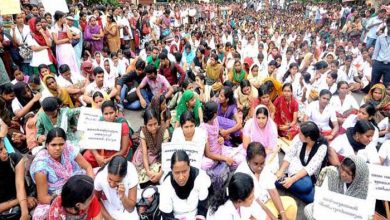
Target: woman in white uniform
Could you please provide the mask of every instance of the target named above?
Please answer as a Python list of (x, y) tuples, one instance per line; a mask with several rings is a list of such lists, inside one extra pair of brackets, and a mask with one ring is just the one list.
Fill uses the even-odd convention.
[(370, 122), (366, 120), (359, 120), (353, 128), (348, 128), (346, 133), (337, 137), (333, 142), (332, 141), (328, 150), (328, 155), (330, 164), (335, 165), (339, 165), (340, 163), (339, 157), (345, 157), (351, 155), (358, 155), (367, 162), (375, 164), (380, 164), (380, 161), (376, 146), (369, 145), (374, 135), (375, 130), (374, 125)]
[(204, 171), (191, 166), (189, 158), (185, 151), (179, 150), (172, 155), (171, 162), (171, 172), (169, 172), (159, 189), (160, 193), (160, 201), (159, 208), (162, 213), (162, 219), (184, 219), (188, 220), (205, 219), (207, 211), (207, 201), (209, 189), (211, 182), (209, 177)]
[(251, 206), (255, 198), (254, 191), (254, 184), (253, 179), (249, 175), (244, 173), (239, 172), (234, 174), (228, 183), (223, 187), (221, 187), (221, 191), (214, 194), (214, 196), (211, 200), (209, 210), (207, 216), (207, 220), (237, 220), (255, 218), (252, 216), (247, 214), (248, 212), (244, 209), (249, 209)]
[(121, 156), (114, 156), (108, 165), (99, 170), (96, 176), (94, 184), (97, 198), (98, 198), (102, 206), (102, 215), (105, 220), (126, 219), (138, 220), (139, 217), (135, 208), (137, 195), (138, 175), (135, 166), (131, 163)]

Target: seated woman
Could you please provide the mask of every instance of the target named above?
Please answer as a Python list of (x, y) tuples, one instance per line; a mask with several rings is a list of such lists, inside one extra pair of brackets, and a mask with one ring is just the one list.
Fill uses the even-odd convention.
[[(26, 159), (21, 154), (17, 152), (9, 153), (8, 152), (4, 144), (4, 140), (5, 139), (1, 138), (0, 143), (0, 176), (2, 177), (0, 180), (0, 219), (6, 218), (8, 216), (10, 217), (12, 213), (15, 213), (16, 215), (13, 219), (29, 220), (29, 210), (32, 210), (37, 205), (37, 201), (33, 194), (35, 191), (35, 186), (32, 184), (25, 181), (25, 178), (29, 178), (29, 175), (25, 177), (25, 168)], [(16, 213), (11, 210), (18, 210)], [(21, 208), (16, 208), (18, 206)], [(2, 128), (3, 131), (3, 125)]]
[(247, 79), (249, 80), (251, 85), (257, 89), (261, 86), (263, 79), (264, 76), (260, 73), (259, 69), (259, 65), (255, 63), (250, 67), (249, 72)]
[(242, 80), (247, 79), (247, 74), (243, 68), (242, 67), (241, 62), (239, 59), (234, 62), (234, 66), (230, 72), (229, 72), (228, 76), (228, 80), (232, 82), (233, 82), (234, 86), (239, 86)]
[(386, 106), (386, 89), (384, 85), (380, 83), (373, 85), (372, 87), (368, 93), (363, 99), (361, 104), (369, 103), (373, 105), (377, 111), (375, 117), (376, 124), (377, 123), (379, 123), (384, 117), (383, 111)]
[(141, 129), (140, 134), (141, 143), (140, 141), (140, 147), (138, 147), (134, 154), (133, 162), (137, 169), (139, 176), (140, 187), (144, 188), (148, 185), (154, 184), (158, 184), (162, 176), (161, 163), (161, 144), (169, 141), (169, 133), (164, 124), (160, 124), (158, 120), (158, 113), (153, 109), (149, 108), (145, 110), (143, 118), (144, 118), (144, 125)]
[(64, 107), (74, 108), (75, 107), (71, 98), (66, 88), (62, 88), (58, 86), (56, 80), (54, 76), (49, 74), (50, 75), (46, 75), (43, 79), (43, 82), (47, 89), (48, 90), (44, 90), (43, 95), (43, 97), (57, 97), (61, 100)]
[(207, 201), (209, 190), (211, 183), (209, 176), (203, 171), (191, 166), (189, 157), (185, 151), (179, 150), (174, 152), (171, 158), (171, 172), (168, 173), (167, 176), (159, 189), (160, 195), (160, 201), (159, 208), (162, 213), (162, 219), (205, 219), (207, 211)]
[(72, 176), (76, 174), (81, 174), (86, 172), (89, 176), (93, 177), (94, 176), (91, 165), (82, 157), (78, 150), (77, 150), (71, 145), (66, 142), (67, 138), (65, 132), (62, 128), (53, 128), (47, 133), (47, 137), (45, 143), (45, 148), (39, 151), (36, 155), (30, 167), (30, 173), (33, 180), (37, 187), (38, 205), (33, 214), (33, 219), (41, 220), (46, 219), (51, 203), (61, 192), (61, 190), (66, 181)]
[(272, 77), (268, 77), (266, 78), (265, 78), (262, 85), (264, 85), (267, 89), (268, 92), (270, 96), (270, 99), (272, 102), (276, 100), (276, 98), (282, 94), (282, 84), (274, 78)]
[[(247, 214), (249, 212), (245, 212), (245, 209), (249, 209), (253, 203), (255, 199), (255, 195), (254, 184), (252, 177), (244, 173), (238, 172), (233, 175), (228, 183), (221, 187), (220, 192), (213, 194), (215, 195), (211, 198), (210, 205), (207, 215), (207, 220), (218, 220), (222, 219), (227, 220), (254, 219), (254, 217)], [(265, 219), (265, 216), (262, 217)]]
[(339, 125), (342, 125), (347, 117), (351, 114), (355, 113), (358, 109), (359, 108), (357, 103), (354, 97), (350, 94), (348, 94), (348, 87), (349, 89), (348, 83), (344, 81), (340, 81), (337, 85), (337, 94), (333, 96), (332, 97), (330, 101), (331, 106), (335, 109), (337, 118)]
[(240, 130), (242, 127), (242, 118), (241, 114), (237, 110), (236, 100), (234, 99), (234, 95), (231, 87), (225, 86), (221, 89), (217, 103), (219, 104), (217, 113), (219, 114), (217, 118), (220, 126), (220, 132), (221, 136), (225, 138), (225, 145), (232, 146), (232, 142), (228, 139), (239, 140), (240, 136), (241, 132)]
[(108, 163), (114, 156), (121, 155), (127, 157), (132, 144), (129, 134), (130, 132), (130, 128), (128, 124), (126, 119), (118, 116), (118, 110), (115, 104), (110, 100), (103, 102), (101, 109), (103, 116), (100, 120), (107, 122), (121, 123), (121, 145), (119, 151), (111, 150), (103, 150), (105, 149), (97, 150), (87, 150), (83, 155), (86, 160), (90, 163), (92, 167), (101, 167)]
[(301, 124), (300, 129), (300, 133), (293, 140), (290, 150), (286, 154), (280, 167), (280, 168), (276, 173), (277, 180), (276, 185), (279, 188), (285, 189), (304, 202), (309, 203), (313, 202), (314, 198), (314, 184), (316, 181), (316, 177), (321, 169), (326, 163), (326, 159), (328, 144), (326, 139), (320, 135), (320, 131), (318, 127), (314, 122), (309, 121)]
[[(341, 165), (337, 167), (333, 166), (329, 166), (322, 169), (317, 182), (316, 185), (321, 187), (321, 186), (330, 191), (346, 195), (360, 199), (367, 199), (369, 184), (369, 171), (367, 163), (359, 157), (353, 155), (347, 157), (342, 161)], [(314, 220), (313, 213), (313, 203), (305, 205), (304, 212), (305, 217), (309, 220)]]
[(186, 90), (183, 94), (178, 104), (176, 111), (176, 120), (175, 127), (178, 127), (179, 125), (180, 118), (183, 113), (187, 111), (189, 111), (193, 112), (197, 127), (202, 121), (203, 123), (203, 117), (202, 104), (201, 104), (199, 99), (192, 90)]
[(238, 111), (242, 113), (244, 121), (247, 121), (244, 119), (249, 119), (250, 117), (247, 118), (251, 105), (252, 100), (258, 98), (258, 91), (255, 87), (251, 86), (250, 82), (247, 80), (242, 80), (239, 87), (234, 91), (234, 95), (236, 99), (237, 107)]
[(17, 82), (13, 87), (15, 94), (16, 98), (12, 101), (12, 108), (16, 118), (22, 119), (27, 113), (31, 112), (36, 113), (41, 107), (39, 101), (41, 97), (41, 93), (33, 94), (31, 89), (30, 88), (27, 83), (23, 82)]
[(96, 176), (94, 184), (96, 196), (100, 202), (102, 207), (101, 211), (104, 219), (131, 219), (138, 220), (139, 218), (135, 208), (137, 195), (138, 176), (137, 171), (134, 165), (121, 156), (115, 156), (106, 166), (100, 169)]
[(276, 109), (279, 109), (275, 113), (275, 123), (277, 124), (279, 136), (286, 137), (291, 140), (299, 133), (298, 116), (298, 112), (299, 108), (298, 103), (292, 94), (293, 89), (291, 83), (287, 83), (282, 86), (283, 95), (278, 97), (273, 103)]
[(94, 194), (94, 181), (91, 177), (84, 175), (76, 175), (69, 178), (69, 179), (65, 184), (62, 189), (61, 195), (55, 198), (50, 206), (49, 212), (47, 220), (74, 219), (98, 220), (102, 220), (101, 208), (100, 204), (98, 200)]
[(246, 150), (250, 142), (260, 142), (265, 148), (267, 156), (266, 158), (267, 162), (266, 163), (268, 168), (270, 168), (273, 173), (279, 168), (279, 163), (277, 147), (277, 140), (278, 136), (276, 124), (274, 122), (269, 116), (269, 112), (265, 105), (259, 105), (255, 110), (253, 117), (245, 124), (243, 131), (243, 148)]
[(328, 150), (329, 160), (330, 164), (335, 165), (340, 165), (339, 154), (342, 159), (347, 156), (356, 154), (361, 157), (366, 161), (373, 164), (380, 164), (379, 156), (376, 147), (372, 145), (368, 145), (372, 140), (374, 133), (375, 129), (373, 124), (366, 120), (358, 120), (353, 128), (348, 128), (345, 134), (339, 136), (332, 141)]
[(266, 154), (265, 149), (261, 143), (257, 142), (251, 142), (248, 146), (247, 150), (246, 159), (246, 163), (241, 163), (235, 172), (245, 173), (251, 176), (254, 182), (254, 186), (255, 200), (251, 206), (250, 211), (256, 219), (261, 219), (260, 217), (262, 213), (258, 213), (262, 208), (270, 212), (274, 216), (278, 216), (282, 219), (296, 219), (297, 213), (297, 206), (295, 201), (292, 197), (284, 196), (280, 197), (280, 196), (275, 186), (276, 179), (274, 175), (266, 169), (264, 169), (265, 164)]
[(110, 100), (110, 99), (107, 93), (103, 92), (103, 93), (99, 91), (97, 91), (93, 93), (92, 98), (92, 108), (97, 109), (99, 109), (100, 110), (104, 101)]
[(199, 126), (207, 131), (207, 138), (208, 144), (206, 144), (205, 153), (202, 162), (202, 169), (206, 171), (217, 168), (218, 164), (225, 163), (234, 169), (245, 159), (245, 150), (240, 147), (235, 148), (229, 147), (224, 145), (224, 139), (219, 133), (220, 128), (217, 117), (218, 105), (214, 102), (207, 102), (204, 106), (204, 122)]
[(46, 136), (48, 132), (52, 129), (56, 127), (60, 127), (66, 131), (68, 140), (75, 146), (78, 146), (79, 141), (79, 137), (73, 130), (76, 126), (77, 118), (80, 112), (80, 109), (61, 108), (62, 102), (56, 97), (46, 97), (42, 103), (42, 107), (43, 111), (38, 112), (36, 125), (37, 131), (36, 137), (39, 144), (41, 144), (45, 142), (47, 138)]
[[(339, 127), (337, 120), (336, 113), (332, 106), (329, 104), (330, 98), (331, 100), (332, 95), (329, 90), (324, 89), (320, 92), (318, 101), (314, 101), (310, 103), (306, 109), (306, 112), (304, 117), (304, 121), (311, 121), (315, 123), (321, 130), (321, 134), (329, 141), (334, 139), (338, 133)], [(331, 122), (333, 126), (332, 129), (329, 124)]]
[(258, 98), (252, 100), (251, 105), (250, 111), (248, 115), (248, 117), (253, 117), (254, 112), (258, 105), (265, 105), (269, 111), (270, 116), (273, 120), (275, 118), (276, 110), (276, 109), (273, 103), (270, 98), (270, 94), (267, 86), (263, 85), (262, 84), (258, 90)]

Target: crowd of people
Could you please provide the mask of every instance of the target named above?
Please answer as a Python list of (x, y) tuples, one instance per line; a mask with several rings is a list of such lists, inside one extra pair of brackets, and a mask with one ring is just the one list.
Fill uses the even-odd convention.
[[(119, 6), (107, 5), (87, 5), (81, 2), (69, 5), (69, 12), (56, 11), (52, 14), (41, 5), (22, 0), (21, 14), (0, 15), (0, 219), (32, 219), (37, 220), (84, 219), (101, 220), (142, 219), (146, 216), (156, 219), (272, 219), (294, 220), (303, 215), (308, 219), (314, 219), (315, 186), (375, 203), (369, 191), (369, 163), (390, 167), (390, 4), (383, 4), (322, 3), (305, 5), (294, 3), (277, 5), (266, 1), (248, 1), (240, 3), (177, 3), (138, 5), (126, 2)], [(85, 150), (80, 144), (82, 135), (76, 127), (82, 107), (101, 110), (101, 121), (121, 124), (120, 150), (106, 150), (103, 146)], [(204, 150), (201, 164), (197, 167), (186, 151), (178, 150), (171, 156), (169, 173), (162, 170), (162, 148), (166, 142), (182, 144), (190, 142)], [(131, 126), (134, 122), (133, 113), (128, 111), (142, 110), (143, 124), (139, 130)], [(382, 201), (376, 201), (375, 214), (385, 215)], [(303, 210), (297, 207), (297, 199), (308, 205)], [(284, 143), (284, 157), (280, 159), (280, 142)]]

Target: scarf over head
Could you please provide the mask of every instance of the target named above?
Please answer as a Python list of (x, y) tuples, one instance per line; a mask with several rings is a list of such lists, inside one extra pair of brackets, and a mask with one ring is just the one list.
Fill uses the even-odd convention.
[[(180, 121), (180, 118), (183, 113), (187, 111), (188, 111), (187, 103), (195, 96), (195, 94), (192, 90), (186, 90), (183, 94), (178, 104), (177, 110), (177, 120)], [(196, 101), (192, 111), (193, 111), (195, 118), (197, 126), (198, 125), (200, 124), (199, 113), (199, 109), (202, 106), (200, 100), (196, 97), (195, 97)]]
[[(28, 22), (31, 32), (32, 37), (33, 37), (40, 46), (48, 46), (46, 43), (46, 42), (43, 35), (36, 29), (37, 18), (36, 17), (32, 17)], [(48, 53), (49, 59), (52, 63), (52, 64), (56, 64), (57, 62), (51, 49), (52, 48), (47, 48), (49, 49), (46, 49)]]
[[(251, 124), (251, 128), (250, 134), (251, 142), (255, 142), (253, 141), (259, 142), (264, 145), (265, 148), (275, 148), (277, 145), (277, 127), (276, 125), (270, 116), (270, 113), (268, 108), (264, 105), (258, 105), (255, 110), (252, 119)], [(260, 107), (266, 108), (268, 111), (268, 117), (267, 122), (264, 128), (260, 128), (260, 127), (257, 121), (257, 117), (256, 113), (259, 108), (262, 108)]]

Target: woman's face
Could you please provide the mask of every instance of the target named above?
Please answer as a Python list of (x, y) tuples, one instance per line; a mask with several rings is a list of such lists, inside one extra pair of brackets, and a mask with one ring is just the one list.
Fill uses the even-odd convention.
[(369, 120), (370, 117), (366, 110), (367, 109), (361, 108), (360, 108), (357, 114), (358, 121), (359, 120)]
[(256, 115), (257, 122), (259, 127), (262, 128), (264, 128), (266, 126), (268, 119), (268, 118), (265, 114), (261, 113), (260, 113)]
[(23, 71), (17, 70), (14, 72), (14, 76), (17, 81), (23, 81), (24, 80), (24, 76), (22, 72)]
[(288, 99), (290, 99), (292, 95), (292, 91), (290, 87), (289, 86), (285, 86), (283, 89), (283, 96)]
[(194, 95), (187, 103), (187, 107), (189, 108), (193, 108), (194, 107), (196, 103), (196, 99)]
[(110, 66), (108, 61), (105, 61), (104, 63), (104, 67), (108, 74), (109, 72), (110, 74)]
[(247, 87), (242, 88), (242, 93), (245, 95), (249, 95), (251, 92), (251, 87), (249, 86), (245, 86)]
[(25, 23), (24, 22), (22, 14), (18, 14), (16, 17), (16, 23), (21, 24)]
[(46, 80), (46, 84), (49, 89), (53, 90), (57, 90), (57, 84), (54, 78), (50, 78)]
[(39, 33), (40, 29), (42, 29), (42, 25), (41, 22), (37, 22), (35, 26), (37, 32), (38, 31)]
[(357, 133), (357, 138), (359, 142), (365, 145), (368, 145), (372, 140), (372, 138), (374, 134), (374, 130), (368, 130), (368, 131), (362, 134)]
[(60, 137), (54, 137), (51, 142), (46, 144), (46, 147), (49, 154), (52, 158), (57, 159), (61, 158), (62, 153), (65, 145), (65, 141), (64, 138)]
[(172, 169), (173, 179), (174, 177), (175, 182), (180, 186), (185, 186), (189, 178), (190, 172), (190, 166), (184, 161), (179, 161), (175, 163)]
[(252, 68), (252, 72), (251, 70), (253, 76), (257, 76), (258, 74), (258, 70), (260, 69), (256, 66)]
[(117, 188), (120, 183), (122, 182), (123, 178), (117, 175), (116, 175), (109, 173), (108, 172), (107, 180), (109, 184), (110, 187), (113, 188)]
[(90, 20), (90, 24), (91, 26), (95, 26), (97, 23), (95, 18), (91, 18)]
[(158, 126), (158, 122), (156, 118), (153, 118), (149, 119), (149, 120), (146, 125), (147, 130), (152, 134), (156, 134), (157, 132)]
[(325, 95), (320, 96), (320, 101), (319, 99), (320, 106), (322, 106), (324, 108), (328, 105), (331, 97), (329, 94), (325, 94)]
[(346, 95), (348, 92), (348, 85), (346, 84), (342, 84), (339, 89), (338, 91), (339, 95)]
[(8, 154), (6, 148), (5, 148), (3, 140), (1, 140), (0, 147), (0, 161), (4, 161), (3, 162), (7, 161), (9, 157), (8, 158)]
[(27, 85), (25, 89), (23, 96), (24, 94), (24, 98), (25, 97), (29, 99), (32, 99), (33, 97), (33, 95), (31, 90)]
[(377, 88), (378, 89), (374, 89), (374, 91), (372, 93), (373, 100), (378, 101), (379, 101), (383, 98), (382, 96), (381, 89)]
[(183, 133), (185, 137), (192, 137), (195, 131), (195, 123), (194, 123), (191, 121), (187, 121), (180, 127), (182, 127)]
[(248, 164), (251, 170), (256, 174), (260, 174), (262, 171), (265, 165), (265, 160), (264, 156), (256, 154), (253, 158), (248, 161)]
[(252, 191), (248, 197), (243, 201), (240, 201), (240, 206), (246, 207), (250, 207), (251, 206), (253, 202), (255, 197), (254, 194), (254, 190), (252, 190)]
[(95, 108), (100, 109), (101, 109), (102, 103), (104, 102), (104, 98), (100, 96), (96, 96), (98, 97), (95, 97), (94, 101), (97, 107)]
[(116, 116), (116, 111), (111, 107), (107, 107), (103, 109), (103, 117), (105, 121), (110, 122), (114, 122), (115, 119), (117, 115)]
[(201, 80), (201, 78), (197, 76), (195, 79), (195, 81), (197, 85), (197, 86), (202, 87), (203, 87), (204, 83), (203, 84), (203, 80)]
[(353, 174), (352, 170), (348, 167), (342, 164), (341, 164), (339, 168), (340, 177), (342, 181), (343, 182), (348, 184), (352, 183), (354, 177)]
[(241, 63), (239, 62), (235, 63), (234, 66), (236, 71), (240, 71), (241, 69)]
[(49, 74), (50, 74), (50, 70), (46, 68), (42, 68), (44, 69), (41, 69), (40, 73), (42, 76), (43, 77)]
[(224, 89), (223, 91), (222, 89), (219, 95), (219, 101), (221, 104), (224, 103), (228, 102), (228, 100), (225, 95), (224, 93)]
[(270, 100), (270, 98), (269, 94), (264, 94), (264, 95), (260, 97), (260, 100), (261, 104), (268, 105)]

